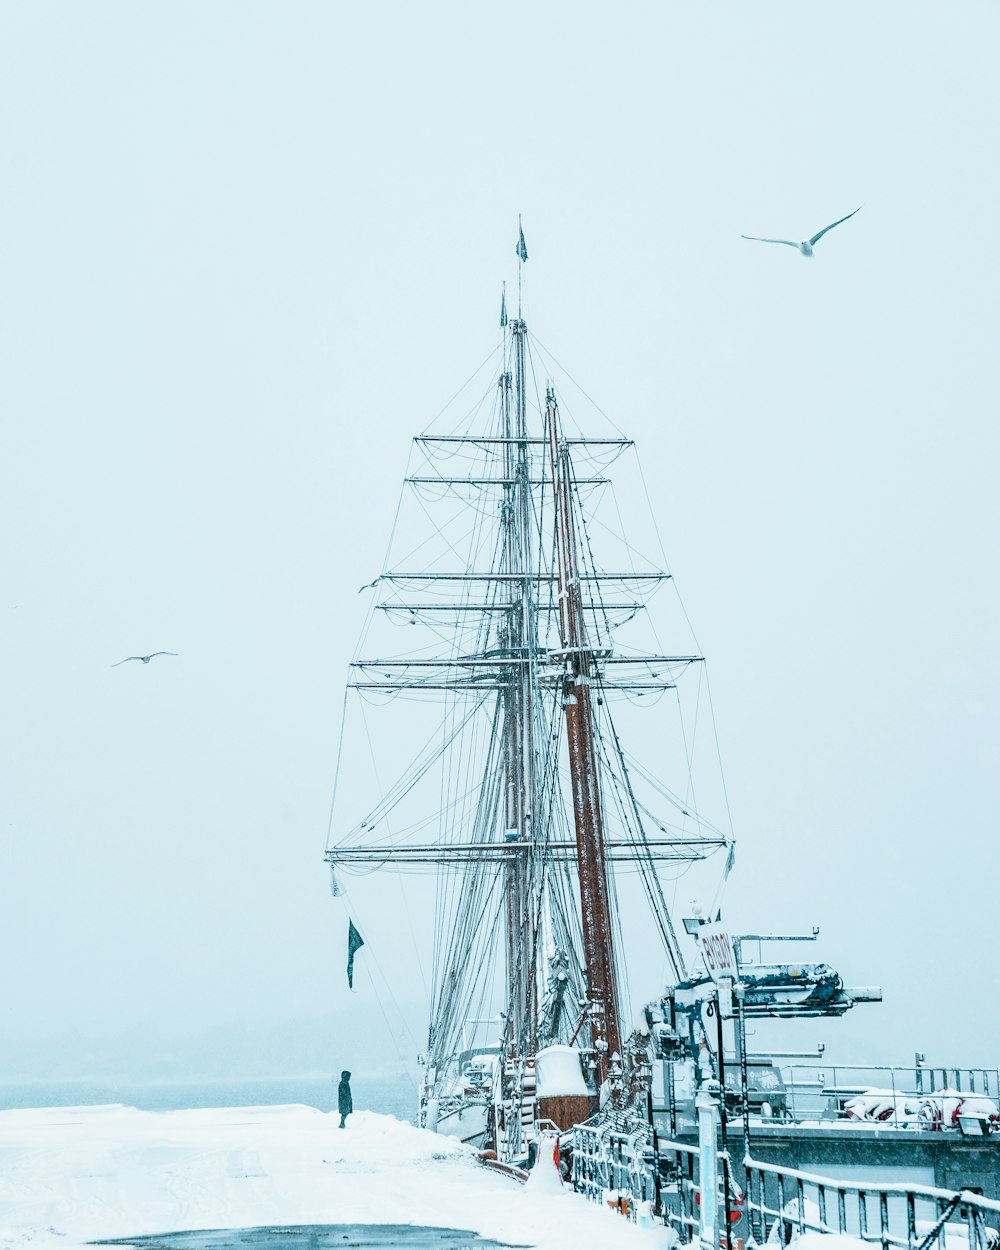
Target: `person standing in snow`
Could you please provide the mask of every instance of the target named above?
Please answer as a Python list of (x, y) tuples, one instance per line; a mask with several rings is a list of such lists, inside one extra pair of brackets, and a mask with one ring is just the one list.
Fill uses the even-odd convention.
[(353, 1112), (353, 1103), (350, 1085), (351, 1071), (343, 1070), (338, 1088), (338, 1108), (341, 1118), (339, 1127), (342, 1129), (346, 1127), (346, 1118)]

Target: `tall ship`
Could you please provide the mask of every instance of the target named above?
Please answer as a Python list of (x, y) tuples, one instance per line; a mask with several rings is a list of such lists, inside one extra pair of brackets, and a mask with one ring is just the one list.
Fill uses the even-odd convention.
[[(633, 443), (605, 417), (530, 333), (520, 307), (509, 317), (504, 294), (496, 349), (431, 430), (416, 436), (384, 567), (366, 590), (372, 600), (348, 684), (341, 743), (361, 742), (377, 762), (378, 785), (365, 803), (359, 771), (350, 766), (352, 799), (336, 798), (327, 852), (336, 892), (355, 874), (402, 874), (413, 912), (422, 908), (431, 960), (430, 1011), (421, 1065), (418, 1123), (473, 1144), (484, 1159), (515, 1170), (528, 1166), (544, 1133), (561, 1140), (563, 1169), (586, 1192), (607, 1191), (587, 1163), (603, 1133), (630, 1142), (656, 1205), (672, 1189), (656, 1142), (684, 1143), (697, 1135), (696, 1090), (712, 1087), (728, 1158), (749, 1156), (751, 1133), (771, 1157), (803, 1159), (794, 1127), (853, 1120), (855, 1129), (941, 1134), (944, 1116), (959, 1116), (945, 1092), (973, 1100), (990, 1146), (997, 1146), (996, 1072), (950, 1069), (938, 1082), (914, 1064), (913, 1077), (845, 1072), (828, 1081), (820, 1057), (804, 1078), (747, 1049), (747, 1019), (835, 1016), (881, 995), (875, 987), (849, 988), (828, 964), (763, 956), (775, 934), (729, 935), (718, 903), (735, 858), (704, 666), (674, 589)], [(996, 1149), (981, 1166), (997, 1180)], [(522, 234), (517, 245), (519, 271), (528, 257)], [(372, 725), (389, 722), (381, 749)], [(686, 902), (695, 891), (707, 902), (699, 911)]]

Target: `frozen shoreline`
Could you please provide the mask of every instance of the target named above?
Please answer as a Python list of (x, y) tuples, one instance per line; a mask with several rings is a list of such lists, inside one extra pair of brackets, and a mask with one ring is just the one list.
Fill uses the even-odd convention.
[(112, 1105), (68, 1108), (41, 1108), (0, 1112), (0, 1249), (8, 1250), (70, 1250), (92, 1240), (197, 1229), (249, 1227), (273, 1224), (411, 1224), (468, 1229), (496, 1240), (554, 1250), (653, 1246), (655, 1236), (566, 1190), (555, 1194), (534, 1193), (475, 1164), (472, 1152), (455, 1141), (370, 1110), (356, 1113), (342, 1132), (337, 1117), (302, 1105), (222, 1108), (156, 1112)]

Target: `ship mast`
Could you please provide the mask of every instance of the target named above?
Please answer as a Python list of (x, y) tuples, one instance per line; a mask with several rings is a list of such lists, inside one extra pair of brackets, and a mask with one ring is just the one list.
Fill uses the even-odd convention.
[(546, 428), (555, 501), (555, 519), (560, 630), (564, 678), (563, 694), (573, 800), (588, 1003), (599, 1081), (605, 1080), (617, 1055), (620, 1062), (621, 1042), (598, 753), (596, 746), (592, 682), (597, 673), (592, 650), (588, 647), (580, 589), (576, 528), (572, 504), (572, 468), (569, 447), (560, 440), (558, 410), (551, 386), (546, 395)]
[(536, 577), (532, 553), (531, 463), (527, 435), (525, 359), (526, 324), (519, 318), (511, 323), (514, 372), (501, 375), (506, 487), (503, 514), (506, 571), (510, 578), (510, 602), (501, 647), (514, 662), (504, 684), (505, 842), (518, 852), (506, 865), (505, 882), (508, 1009), (506, 1044), (513, 1055), (524, 1056), (535, 1048), (537, 986), (534, 971), (536, 911), (531, 905), (533, 828), (532, 823), (536, 786), (533, 725), (535, 683)]
[[(695, 833), (672, 829), (660, 819), (647, 831), (607, 709), (600, 716), (611, 732), (603, 738), (597, 721), (599, 696), (638, 696), (675, 689), (679, 674), (702, 657), (616, 650), (608, 614), (629, 621), (668, 572), (591, 568), (581, 522), (580, 492), (607, 484), (599, 461), (633, 445), (627, 438), (563, 437), (553, 389), (547, 390), (544, 428), (530, 426), (527, 391), (531, 348), (521, 312), (508, 323), (504, 304), (505, 337), (493, 424), (483, 430), (421, 435), (415, 441), (427, 469), (406, 476), (414, 492), (462, 498), (467, 491), (482, 499), (465, 567), (459, 546), (447, 539), (444, 563), (427, 562), (421, 544), (379, 575), (377, 610), (394, 623), (426, 624), (439, 641), (450, 628), (454, 641), (444, 655), (426, 647), (353, 659), (349, 687), (361, 696), (440, 698), (448, 709), (438, 754), (420, 754), (365, 818), (326, 849), (326, 861), (348, 871), (405, 870), (431, 864), (443, 869), (440, 892), (427, 1067), (429, 1088), (446, 1088), (475, 1039), (482, 1007), (502, 965), (504, 1090), (512, 1108), (531, 1085), (530, 1065), (539, 1048), (554, 1042), (579, 1045), (600, 1085), (620, 1071), (623, 1055), (618, 975), (614, 949), (612, 867), (621, 862), (638, 869), (668, 954), (682, 968), (657, 870), (657, 862), (692, 862), (727, 844), (722, 834), (701, 823)], [(423, 816), (390, 836), (386, 818), (418, 786), (433, 759), (449, 756), (462, 766), (445, 774), (437, 837), (427, 841)], [(490, 717), (481, 783), (470, 777), (459, 750), (479, 750), (474, 733)], [(568, 756), (573, 832), (562, 777)], [(582, 447), (587, 471), (576, 477), (573, 457)], [(560, 752), (559, 707), (564, 712), (567, 753)], [(557, 595), (559, 642), (549, 646)], [(612, 779), (602, 797), (602, 775)]]

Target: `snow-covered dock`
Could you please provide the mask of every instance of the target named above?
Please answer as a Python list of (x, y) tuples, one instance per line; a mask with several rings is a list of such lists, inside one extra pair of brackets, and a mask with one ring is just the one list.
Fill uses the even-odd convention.
[(570, 1192), (535, 1192), (476, 1164), (472, 1152), (455, 1141), (372, 1111), (357, 1112), (341, 1132), (337, 1116), (299, 1105), (148, 1112), (120, 1105), (0, 1111), (0, 1249), (8, 1250), (71, 1250), (90, 1241), (189, 1230), (320, 1224), (400, 1224), (467, 1229), (501, 1242), (547, 1250), (633, 1250), (658, 1244), (659, 1237)]

